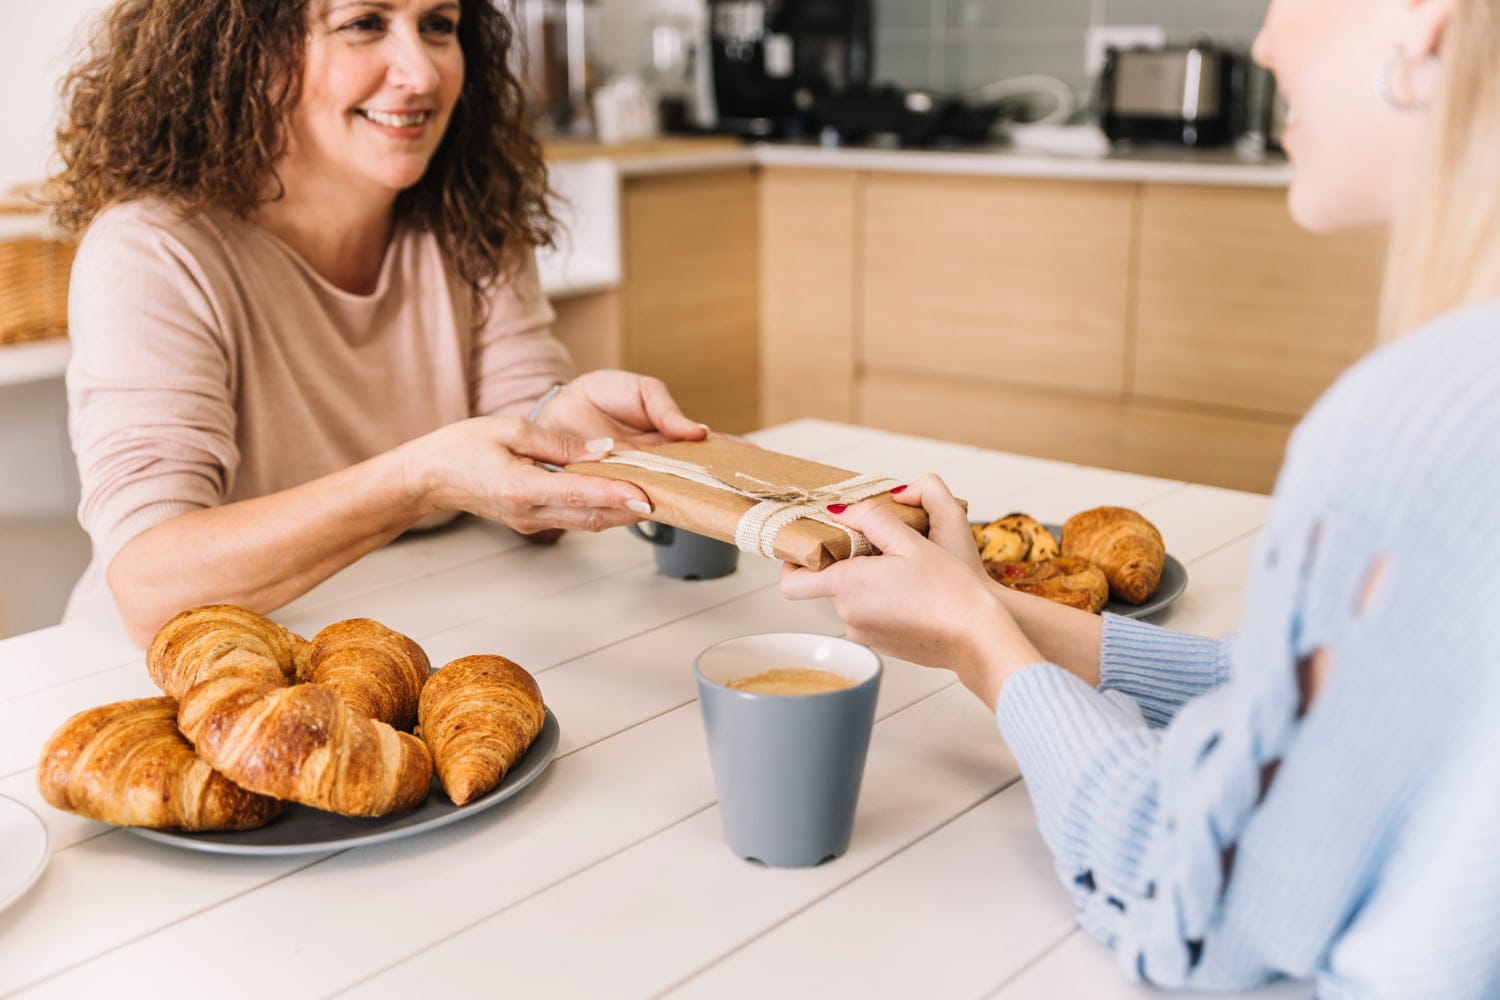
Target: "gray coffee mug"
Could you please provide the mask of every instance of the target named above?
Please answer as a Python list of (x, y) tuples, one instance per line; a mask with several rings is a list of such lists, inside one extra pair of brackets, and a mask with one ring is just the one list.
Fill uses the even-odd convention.
[[(736, 855), (776, 867), (808, 867), (841, 856), (848, 848), (871, 734), (882, 667), (880, 659), (871, 649), (842, 638), (806, 633), (767, 633), (730, 639), (703, 650), (695, 662), (695, 676), (727, 844)], [(725, 685), (773, 668), (798, 666), (840, 674), (855, 681), (850, 687), (824, 693), (800, 695), (751, 694)]]
[(649, 522), (654, 530), (649, 533), (638, 524), (629, 525), (631, 531), (654, 546), (658, 573), (665, 576), (688, 580), (703, 580), (724, 577), (736, 571), (739, 549), (732, 544), (663, 524)]

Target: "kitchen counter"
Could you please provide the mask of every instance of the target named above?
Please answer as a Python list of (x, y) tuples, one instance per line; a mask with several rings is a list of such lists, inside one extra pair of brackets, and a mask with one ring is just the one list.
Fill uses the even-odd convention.
[[(48, 733), (71, 714), (97, 703), (156, 694), (139, 652), (109, 623), (82, 621), (0, 641), (0, 792), (30, 806), (45, 822), (52, 858), (31, 890), (0, 914), (0, 996), (319, 996), (744, 997), (860, 996), (1141, 998), (1163, 994), (1126, 983), (1108, 950), (1082, 933), (1039, 833), (1019, 771), (987, 710), (948, 673), (888, 658), (851, 844), (846, 855), (816, 868), (776, 871), (738, 860), (725, 847), (692, 675), (694, 653), (730, 635), (777, 630), (841, 633), (828, 601), (786, 602), (777, 592), (778, 563), (747, 555), (730, 577), (689, 583), (656, 575), (650, 547), (623, 531), (567, 534), (555, 547), (530, 546), (502, 527), (471, 521), (409, 537), (363, 558), (275, 615), (305, 635), (339, 618), (369, 614), (421, 641), (434, 664), (483, 649), (504, 652), (532, 670), (561, 729), (557, 758), (537, 781), (502, 806), (402, 841), (287, 856), (236, 857), (182, 850), (50, 808), (36, 790), (35, 761)], [(821, 421), (800, 421), (755, 433), (757, 442), (795, 455), (904, 478), (940, 470), (980, 517), (1022, 509), (1051, 522), (1099, 502), (1132, 505), (1153, 519), (1189, 573), (1188, 588), (1160, 621), (1206, 635), (1234, 630), (1255, 535), (1270, 508), (1268, 498), (1028, 458)], [(1306, 997), (1310, 986), (1284, 982), (1266, 996)]]
[(1166, 147), (1107, 148), (1087, 134), (1090, 130), (1079, 130), (1085, 135), (1057, 140), (1064, 148), (1053, 151), (1026, 145), (996, 144), (967, 147), (927, 149), (901, 149), (870, 147), (830, 147), (812, 143), (758, 143), (749, 146), (697, 145), (698, 140), (666, 145), (646, 153), (626, 148), (616, 155), (609, 146), (592, 146), (593, 155), (613, 160), (622, 177), (734, 168), (751, 165), (815, 169), (856, 170), (982, 176), (1252, 187), (1286, 187), (1293, 172), (1285, 157), (1230, 149), (1199, 151)]

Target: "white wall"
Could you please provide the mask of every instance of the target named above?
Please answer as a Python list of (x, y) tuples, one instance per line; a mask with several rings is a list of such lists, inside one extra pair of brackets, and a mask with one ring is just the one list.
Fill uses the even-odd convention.
[(706, 0), (601, 0), (600, 20), (602, 37), (598, 41), (597, 55), (605, 70), (612, 74), (642, 71), (650, 66), (650, 47), (649, 34), (651, 19), (659, 15), (691, 15), (706, 8)]
[(75, 60), (86, 37), (86, 24), (109, 0), (0, 0), (0, 96), (6, 122), (6, 140), (0, 143), (0, 191), (20, 182), (39, 180), (48, 172), (58, 104), (58, 83)]

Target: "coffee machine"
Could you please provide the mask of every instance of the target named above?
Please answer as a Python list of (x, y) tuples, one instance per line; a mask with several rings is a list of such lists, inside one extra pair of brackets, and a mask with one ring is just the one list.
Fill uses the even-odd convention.
[(868, 88), (873, 76), (873, 0), (709, 0), (710, 30), (713, 81), (720, 130), (753, 137), (787, 137), (810, 133), (818, 127), (813, 110), (818, 100)]

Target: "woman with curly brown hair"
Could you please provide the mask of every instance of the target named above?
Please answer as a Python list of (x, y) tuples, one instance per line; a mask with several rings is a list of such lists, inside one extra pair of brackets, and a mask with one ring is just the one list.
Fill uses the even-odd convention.
[(100, 613), (113, 601), (132, 640), (145, 645), (158, 625), (183, 607), (213, 600), (272, 610), (411, 527), (466, 511), (528, 532), (557, 527), (597, 530), (633, 521), (650, 509), (644, 494), (629, 484), (547, 472), (536, 465), (597, 457), (620, 439), (634, 444), (703, 437), (657, 380), (602, 370), (569, 381), (569, 359), (549, 330), (553, 315), (539, 287), (533, 249), (550, 243), (541, 148), (525, 129), (522, 91), (507, 65), (515, 36), (506, 15), (486, 0), (124, 0), (104, 14), (91, 54), (66, 80), (55, 215), (66, 228), (83, 231), (71, 292), (70, 431), (82, 481), (80, 520), (94, 542), (93, 561), (75, 591), (67, 617)]

